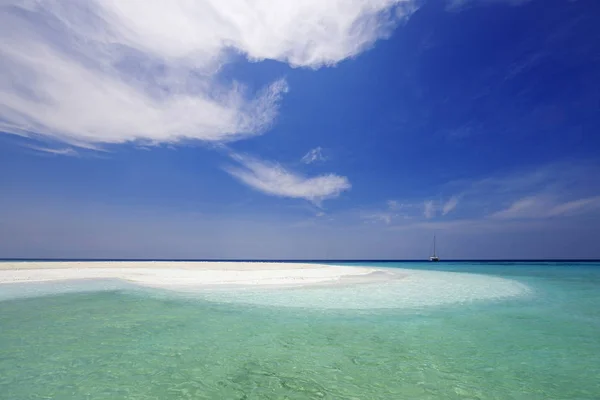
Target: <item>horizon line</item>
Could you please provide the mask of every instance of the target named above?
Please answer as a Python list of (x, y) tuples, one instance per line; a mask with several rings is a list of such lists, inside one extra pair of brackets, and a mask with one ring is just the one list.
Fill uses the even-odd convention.
[[(422, 262), (429, 263), (429, 259), (274, 259), (260, 258), (254, 259), (232, 258), (221, 259), (213, 258), (200, 258), (196, 259), (192, 258), (28, 258), (18, 257), (16, 258), (0, 258), (0, 262), (8, 262), (12, 261), (21, 262), (55, 262), (59, 261), (70, 262), (74, 261), (89, 262), (108, 262), (112, 261), (121, 262), (163, 262), (167, 261), (174, 262), (325, 262), (329, 263), (334, 262)], [(444, 259), (439, 262), (514, 262), (512, 263), (521, 262), (600, 262), (600, 259), (590, 258), (583, 258), (579, 259), (575, 258), (553, 259), (532, 259)]]

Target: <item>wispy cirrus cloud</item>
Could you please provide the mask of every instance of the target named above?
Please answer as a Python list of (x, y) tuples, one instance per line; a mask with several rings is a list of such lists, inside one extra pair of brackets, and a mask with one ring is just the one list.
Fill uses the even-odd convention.
[(276, 163), (265, 161), (252, 157), (232, 153), (232, 157), (240, 166), (225, 167), (225, 171), (241, 182), (254, 189), (266, 194), (281, 197), (304, 199), (318, 205), (324, 200), (338, 197), (341, 193), (350, 189), (351, 185), (348, 178), (333, 174), (328, 174), (311, 177), (307, 177), (291, 171)]
[(546, 216), (545, 210), (548, 206), (547, 199), (535, 196), (525, 197), (514, 202), (507, 208), (493, 213), (490, 217), (500, 219), (513, 219), (527, 217), (531, 217), (529, 218)]
[(436, 214), (437, 210), (435, 203), (431, 200), (428, 200), (423, 203), (423, 214), (425, 218), (429, 219), (433, 218)]
[(441, 215), (444, 216), (452, 212), (457, 207), (459, 200), (459, 196), (452, 196), (445, 202), (430, 200), (426, 200), (420, 203), (408, 201), (402, 202), (395, 200), (387, 200), (387, 210), (375, 212), (369, 214), (378, 217), (372, 219), (379, 219), (389, 224), (394, 220), (398, 219), (402, 220), (424, 218), (429, 220)]
[(453, 211), (457, 206), (459, 202), (459, 196), (452, 196), (449, 200), (444, 203), (442, 207), (442, 215), (446, 215)]
[(447, 9), (453, 11), (458, 10), (469, 5), (487, 4), (502, 3), (507, 4), (513, 6), (518, 6), (529, 2), (532, 0), (448, 0), (447, 5)]
[(388, 209), (392, 210), (396, 210), (402, 207), (404, 205), (395, 200), (388, 200), (386, 203), (388, 207)]
[(61, 148), (53, 148), (37, 146), (28, 146), (28, 148), (34, 150), (38, 152), (50, 154), (60, 156), (71, 156), (75, 157), (79, 156), (79, 153), (74, 149), (69, 147)]
[(317, 147), (315, 148), (310, 150), (302, 157), (301, 161), (306, 164), (309, 164), (326, 160), (322, 153), (322, 149), (321, 147)]
[(394, 221), (401, 216), (400, 211), (404, 205), (395, 200), (387, 200), (385, 208), (376, 208), (368, 210), (362, 210), (360, 213), (360, 217), (363, 221), (371, 223), (380, 223), (382, 222), (388, 225)]
[(535, 168), (469, 181), (452, 182), (436, 189), (437, 192), (457, 193), (451, 196), (433, 195), (427, 200), (415, 199), (391, 200), (387, 201), (387, 206), (359, 212), (360, 219), (373, 222), (382, 222), (395, 228), (433, 228), (437, 227), (458, 228), (481, 226), (497, 229), (510, 226), (515, 227), (517, 223), (535, 220), (539, 222), (549, 219), (565, 219), (578, 216), (600, 216), (600, 183), (596, 177), (600, 175), (600, 167), (594, 163), (573, 162), (545, 165)]
[(446, 189), (456, 190), (460, 195), (461, 201), (472, 216), (494, 216), (494, 218), (509, 218), (529, 215), (533, 217), (569, 215), (568, 210), (574, 211), (579, 208), (581, 211), (592, 210), (586, 206), (600, 194), (600, 183), (596, 177), (600, 172), (600, 167), (594, 163), (578, 162), (564, 162), (545, 165), (526, 170), (514, 171), (508, 174), (494, 176), (469, 182), (458, 182), (448, 185)]
[(263, 133), (275, 121), (282, 96), (288, 89), (286, 80), (276, 80), (261, 90), (254, 92), (247, 90), (242, 83), (220, 79), (219, 72), (222, 66), (243, 56), (252, 62), (269, 59), (283, 62), (295, 67), (319, 68), (355, 56), (389, 34), (395, 23), (411, 14), (415, 9), (413, 0), (309, 0), (294, 2), (270, 2), (251, 0), (233, 2), (209, 0), (190, 1), (176, 0), (81, 1), (71, 0), (28, 1), (6, 0), (0, 7), (0, 131), (30, 137), (50, 138), (75, 145), (114, 144), (135, 141), (150, 143), (172, 143), (184, 140), (227, 142)]
[(370, 222), (382, 222), (386, 224), (391, 224), (394, 219), (396, 216), (395, 214), (388, 212), (374, 212), (370, 213), (365, 213), (361, 216), (363, 220)]
[(360, 215), (363, 220), (374, 222), (383, 222), (389, 225), (393, 223), (407, 223), (410, 221), (416, 221), (424, 219), (428, 220), (451, 213), (457, 207), (460, 196), (453, 196), (444, 202), (431, 200), (420, 201), (414, 201), (406, 200), (402, 202), (395, 200), (387, 200), (386, 207), (374, 208), (367, 211), (361, 211)]
[(600, 210), (600, 196), (596, 196), (566, 201), (561, 201), (555, 198), (548, 196), (532, 196), (517, 200), (508, 207), (492, 214), (490, 217), (498, 219), (528, 219), (558, 217), (571, 216), (596, 210)]
[(554, 205), (554, 206), (550, 212), (550, 216), (564, 216), (578, 214), (587, 212), (592, 210), (596, 210), (600, 209), (600, 196), (591, 197), (575, 200), (569, 201)]

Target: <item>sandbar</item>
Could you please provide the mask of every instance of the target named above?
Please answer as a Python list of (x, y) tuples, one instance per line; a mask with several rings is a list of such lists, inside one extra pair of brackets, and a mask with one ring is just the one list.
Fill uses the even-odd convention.
[(386, 272), (380, 268), (339, 266), (307, 263), (245, 262), (199, 262), (177, 261), (101, 261), (33, 262), (0, 262), (0, 284), (91, 279), (118, 279), (144, 286), (177, 289), (210, 286), (300, 286), (317, 284), (364, 283), (378, 281), (387, 276)]

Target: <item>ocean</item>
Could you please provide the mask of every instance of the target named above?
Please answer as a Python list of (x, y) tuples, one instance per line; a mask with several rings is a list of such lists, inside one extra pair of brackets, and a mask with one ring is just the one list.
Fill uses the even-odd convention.
[(470, 399), (600, 399), (600, 262), (509, 262), (371, 263), (343, 264), (413, 269), (417, 278), (392, 282), (332, 287), (207, 290), (200, 294), (147, 289), (115, 281), (94, 281), (0, 285), (0, 399)]

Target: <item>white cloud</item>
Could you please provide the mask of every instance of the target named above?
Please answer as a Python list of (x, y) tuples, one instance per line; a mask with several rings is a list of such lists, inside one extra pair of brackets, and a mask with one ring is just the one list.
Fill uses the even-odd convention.
[[(116, 33), (124, 44), (162, 56), (177, 58), (186, 57), (201, 58), (205, 63), (212, 61), (229, 48), (240, 51), (255, 60), (270, 59), (283, 61), (295, 66), (318, 67), (324, 65), (331, 65), (359, 53), (379, 39), (389, 34), (389, 24), (399, 18), (405, 17), (415, 10), (414, 1), (404, 0), (310, 0), (275, 2), (268, 0), (243, 0), (233, 1), (207, 0), (191, 2), (182, 0), (163, 1), (129, 0), (125, 1), (98, 1), (101, 15), (114, 21)], [(391, 10), (395, 5), (403, 5), (401, 9)]]
[(386, 203), (386, 208), (382, 210), (383, 209), (374, 209), (360, 212), (360, 218), (367, 221), (372, 222), (382, 222), (388, 225), (395, 221), (402, 219), (408, 219), (411, 217), (405, 213), (400, 211), (409, 208), (414, 208), (414, 205), (409, 205), (401, 203), (396, 200), (388, 200)]
[(443, 205), (442, 210), (442, 215), (445, 215), (449, 213), (455, 209), (458, 204), (459, 200), (459, 196), (453, 196)]
[(600, 209), (600, 196), (596, 196), (568, 201), (561, 201), (548, 196), (540, 195), (538, 196), (532, 196), (520, 199), (514, 202), (507, 208), (497, 212), (491, 215), (492, 218), (501, 219), (529, 219), (568, 216), (589, 212), (595, 209)]
[(429, 219), (434, 217), (436, 213), (436, 207), (434, 202), (430, 200), (429, 201), (425, 201), (423, 206), (424, 208), (423, 214), (425, 218)]
[(566, 202), (561, 204), (555, 205), (549, 213), (550, 216), (562, 216), (571, 215), (584, 212), (589, 211), (600, 208), (600, 196), (595, 196), (593, 197), (585, 198)]
[(540, 197), (531, 196), (515, 201), (507, 208), (497, 212), (491, 215), (492, 218), (503, 219), (529, 218), (542, 217), (545, 213), (543, 210), (547, 208), (547, 200)]
[(351, 184), (347, 178), (333, 174), (322, 175), (315, 177), (306, 177), (288, 170), (276, 163), (267, 162), (250, 157), (235, 154), (231, 155), (242, 167), (229, 167), (224, 170), (243, 183), (254, 189), (267, 194), (281, 197), (302, 198), (317, 204), (326, 199), (338, 197), (342, 192), (351, 189)]
[(401, 207), (402, 206), (398, 201), (394, 200), (388, 200), (387, 203), (388, 209), (393, 210), (395, 210)]
[(231, 1), (209, 0), (188, 1), (180, 0), (92, 0), (83, 2), (75, 0), (35, 1), (5, 0), (0, 7), (0, 131), (32, 137), (40, 135), (77, 145), (83, 145), (139, 141), (151, 143), (175, 142), (189, 139), (217, 142), (230, 141), (264, 132), (275, 119), (281, 95), (287, 91), (286, 81), (278, 80), (257, 93), (252, 93), (236, 82), (223, 82), (219, 75), (220, 68), (240, 54), (253, 61), (269, 59), (285, 62), (293, 66), (315, 68), (333, 64), (358, 54), (389, 33), (394, 23), (414, 11), (413, 0), (315, 0), (293, 1), (248, 0)]
[[(436, 193), (430, 193), (429, 200), (405, 199), (401, 202), (394, 200), (388, 200), (385, 207), (357, 211), (359, 218), (369, 221), (378, 221), (390, 224), (397, 222), (404, 226), (414, 225), (415, 221), (426, 220), (436, 221), (443, 217), (455, 220), (459, 217), (463, 219), (488, 221), (485, 223), (497, 223), (501, 220), (527, 220), (580, 215), (591, 215), (600, 211), (600, 199), (598, 182), (599, 166), (593, 163), (578, 163), (571, 162), (545, 165), (529, 170), (516, 170), (511, 173), (472, 181), (461, 181), (451, 182), (440, 188), (435, 188), (436, 192), (455, 193), (451, 196), (437, 197), (441, 200), (433, 199)], [(460, 216), (456, 216), (456, 210), (460, 206)]]
[(309, 164), (320, 161), (325, 161), (326, 159), (322, 154), (322, 149), (321, 147), (317, 147), (313, 149), (312, 149), (305, 154), (302, 158), (301, 161), (306, 164)]
[(453, 11), (458, 10), (468, 5), (473, 5), (482, 4), (482, 5), (498, 3), (504, 3), (513, 6), (519, 6), (531, 1), (532, 0), (447, 0), (447, 9)]
[[(597, 164), (568, 162), (541, 166), (531, 170), (518, 170), (508, 174), (472, 181), (450, 182), (439, 191), (457, 193), (444, 201), (430, 200), (405, 199), (401, 202), (389, 199), (384, 207), (355, 211), (353, 215), (367, 222), (386, 224), (390, 230), (451, 230), (455, 232), (474, 232), (491, 231), (504, 232), (548, 228), (573, 224), (581, 224), (583, 218), (592, 221), (600, 217), (600, 197), (597, 177), (599, 173)], [(443, 218), (435, 218), (452, 213), (460, 205), (462, 215)]]
[(27, 147), (31, 149), (39, 152), (52, 154), (56, 155), (71, 156), (79, 156), (79, 153), (74, 149), (69, 147), (65, 148), (50, 148), (35, 146), (29, 146)]
[(386, 212), (373, 212), (375, 213), (361, 214), (361, 218), (367, 221), (376, 222), (382, 222), (386, 224), (390, 224), (395, 217), (397, 216), (392, 213)]
[(368, 221), (383, 222), (389, 225), (393, 222), (400, 222), (403, 224), (410, 220), (421, 220), (423, 216), (426, 219), (432, 219), (441, 212), (442, 215), (446, 215), (456, 208), (460, 198), (459, 196), (453, 196), (445, 204), (432, 200), (428, 200), (419, 202), (415, 201), (400, 202), (396, 200), (387, 200), (385, 208), (367, 210), (360, 212), (360, 218)]
[(496, 219), (521, 218), (533, 218), (563, 215), (569, 214), (565, 210), (579, 210), (571, 213), (592, 211), (591, 200), (599, 195), (600, 188), (596, 177), (600, 173), (598, 164), (586, 162), (563, 162), (552, 164), (544, 165), (528, 170), (515, 170), (508, 174), (498, 175), (474, 181), (453, 182), (445, 185), (444, 191), (453, 191), (458, 196), (463, 216), (472, 218), (485, 217), (492, 217)]
[(379, 219), (384, 221), (389, 224), (400, 217), (403, 220), (419, 218), (421, 215), (427, 219), (432, 219), (441, 212), (442, 215), (446, 215), (455, 209), (459, 201), (459, 196), (453, 196), (446, 202), (442, 204), (441, 202), (432, 200), (410, 202), (403, 202), (401, 203), (396, 200), (390, 200), (386, 201), (387, 207), (386, 211), (377, 212), (370, 214), (378, 217), (370, 219)]

